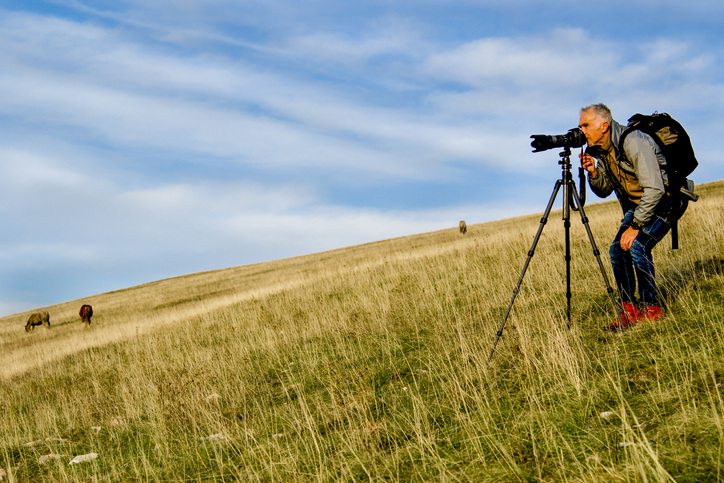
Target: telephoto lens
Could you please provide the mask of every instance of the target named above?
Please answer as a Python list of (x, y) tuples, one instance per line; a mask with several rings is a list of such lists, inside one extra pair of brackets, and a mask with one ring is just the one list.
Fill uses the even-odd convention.
[(586, 142), (585, 136), (580, 128), (573, 128), (563, 135), (531, 135), (532, 141), (530, 146), (534, 148), (533, 152), (540, 152), (558, 147), (569, 148), (573, 148), (583, 146)]

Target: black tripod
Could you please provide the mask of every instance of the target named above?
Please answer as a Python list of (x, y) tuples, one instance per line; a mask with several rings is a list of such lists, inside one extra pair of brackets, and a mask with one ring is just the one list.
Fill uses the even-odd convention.
[[(500, 326), (493, 346), (490, 353), (489, 360), (491, 360), (496, 347), (502, 335), (505, 324), (507, 320), (540, 237), (560, 188), (563, 186), (563, 216), (565, 235), (566, 287), (567, 309), (567, 323), (570, 330), (571, 312), (571, 292), (570, 263), (571, 259), (570, 252), (570, 209), (580, 211), (582, 223), (585, 227), (609, 295), (617, 314), (621, 318), (620, 322), (624, 324), (620, 310), (607, 276), (584, 210), (581, 198), (585, 196), (585, 192), (579, 197), (571, 172), (570, 149), (567, 145), (560, 154), (561, 159), (559, 163), (562, 167), (562, 177), (556, 183), (530, 250), (524, 265), (503, 320)], [(581, 184), (585, 182), (582, 177)]]

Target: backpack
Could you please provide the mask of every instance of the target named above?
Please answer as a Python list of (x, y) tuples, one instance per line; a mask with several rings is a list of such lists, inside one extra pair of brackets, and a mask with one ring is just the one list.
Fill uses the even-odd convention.
[(666, 113), (655, 113), (651, 115), (636, 114), (629, 119), (627, 126), (619, 141), (619, 152), (623, 152), (623, 144), (626, 137), (629, 133), (638, 130), (650, 136), (657, 144), (666, 159), (666, 165), (665, 169), (668, 179), (667, 193), (672, 196), (673, 204), (670, 220), (672, 235), (672, 249), (678, 249), (678, 219), (684, 214), (689, 202), (698, 200), (698, 195), (693, 193), (694, 183), (686, 178), (699, 166), (689, 136), (679, 122)]

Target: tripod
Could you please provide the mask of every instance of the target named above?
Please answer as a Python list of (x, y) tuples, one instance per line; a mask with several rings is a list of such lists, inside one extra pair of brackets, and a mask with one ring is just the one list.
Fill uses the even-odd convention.
[[(561, 187), (563, 187), (563, 217), (565, 233), (566, 288), (567, 310), (567, 323), (569, 330), (571, 323), (571, 292), (570, 263), (571, 259), (570, 252), (570, 210), (580, 211), (581, 220), (585, 227), (595, 256), (598, 262), (599, 267), (610, 298), (616, 312), (621, 319), (622, 326), (625, 325), (617, 303), (600, 257), (600, 253), (597, 247), (586, 216), (583, 207), (585, 200), (585, 192), (579, 197), (571, 172), (570, 153), (570, 147), (566, 146), (560, 154), (561, 159), (559, 163), (562, 167), (562, 176), (556, 183), (531, 247), (504, 317), (499, 329), (489, 357), (489, 362), (502, 335), (503, 330), (537, 245), (555, 200)], [(580, 183), (584, 184), (583, 176)]]

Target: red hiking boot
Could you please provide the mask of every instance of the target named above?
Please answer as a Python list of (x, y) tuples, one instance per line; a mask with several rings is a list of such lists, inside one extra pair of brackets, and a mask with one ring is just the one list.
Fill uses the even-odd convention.
[(658, 320), (664, 316), (663, 310), (658, 306), (646, 306), (641, 314), (644, 319), (649, 322), (653, 322)]
[(621, 305), (622, 309), (620, 313), (620, 317), (613, 323), (606, 327), (607, 330), (616, 331), (621, 331), (633, 325), (641, 320), (643, 316), (637, 307), (630, 303), (623, 302)]

